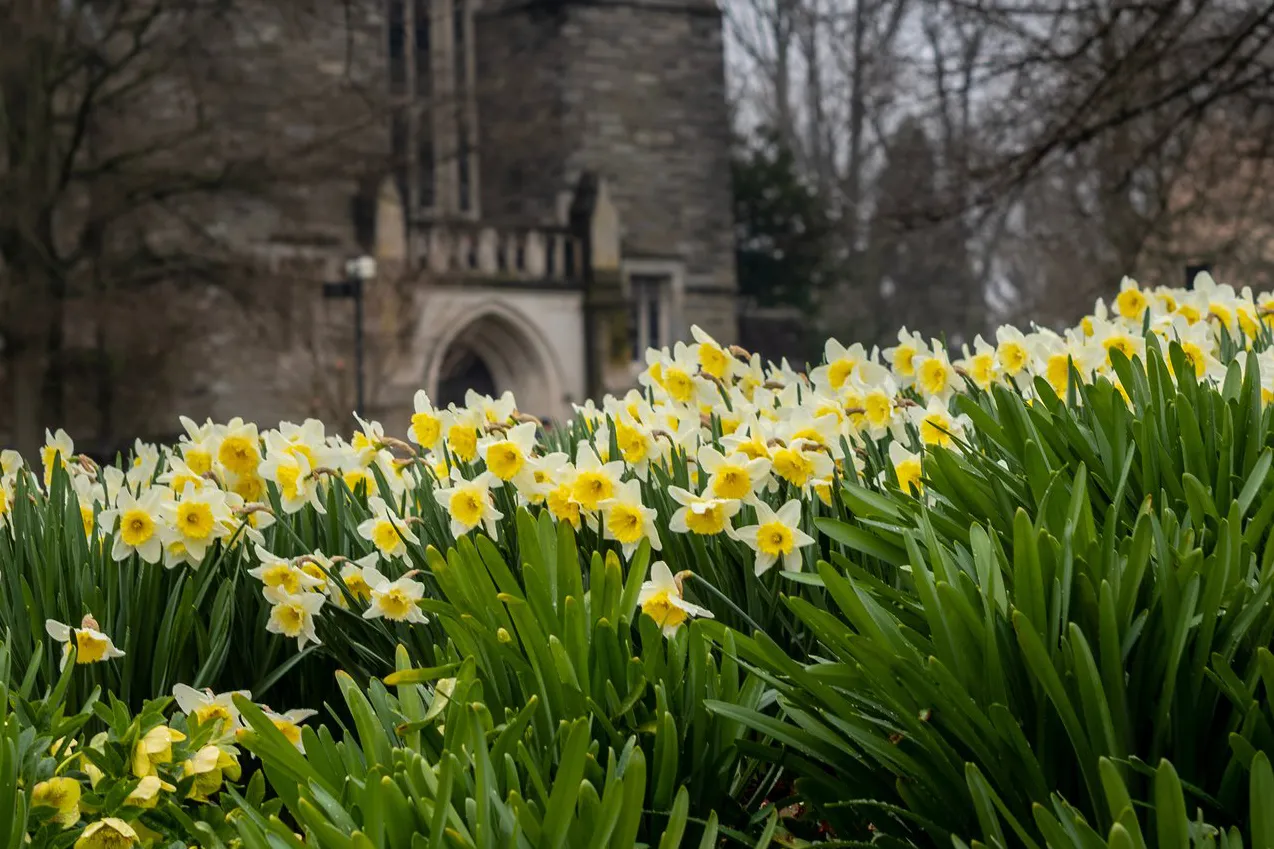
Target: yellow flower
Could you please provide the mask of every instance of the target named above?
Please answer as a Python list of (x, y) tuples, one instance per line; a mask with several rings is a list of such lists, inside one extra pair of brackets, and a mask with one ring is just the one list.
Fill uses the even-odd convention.
[(137, 786), (125, 799), (125, 804), (145, 809), (154, 808), (158, 804), (160, 791), (173, 792), (176, 788), (155, 775), (147, 775), (141, 779)]
[(525, 468), (535, 446), (536, 425), (530, 421), (511, 428), (502, 438), (482, 441), (479, 447), (488, 470), (500, 480), (506, 482), (515, 480)]
[(414, 412), (411, 419), (409, 438), (424, 449), (431, 449), (437, 446), (442, 434), (442, 421), (438, 411), (433, 407), (428, 396), (424, 391), (420, 390), (414, 395)]
[(698, 464), (708, 475), (707, 490), (716, 498), (728, 500), (740, 500), (752, 494), (769, 478), (771, 463), (768, 458), (752, 458), (740, 451), (727, 457), (710, 445), (705, 445), (698, 452)]
[(235, 475), (244, 476), (254, 474), (261, 460), (259, 436), (255, 424), (246, 424), (240, 419), (233, 419), (227, 427), (227, 431), (218, 448), (217, 457), (221, 465)]
[(41, 458), (44, 470), (44, 483), (46, 487), (51, 485), (54, 468), (59, 465), (65, 469), (68, 461), (74, 454), (74, 445), (69, 435), (60, 428), (55, 435), (46, 430), (46, 444), (41, 451)]
[(453, 457), (463, 462), (470, 462), (476, 459), (478, 451), (478, 429), (481, 425), (481, 419), (477, 414), (467, 410), (447, 414), (450, 421), (446, 429), (446, 441), (448, 449)]
[(693, 398), (695, 390), (695, 383), (693, 378), (683, 369), (677, 366), (670, 366), (664, 370), (662, 386), (671, 398), (678, 403), (687, 403)]
[(278, 588), (267, 587), (263, 593), (265, 598), (272, 606), (266, 627), (267, 631), (298, 640), (298, 650), (302, 650), (309, 641), (317, 644), (321, 642), (316, 634), (314, 617), (320, 612), (326, 597), (320, 592), (304, 592), (293, 594)]
[(223, 779), (222, 772), (218, 765), (221, 753), (220, 749), (214, 745), (206, 745), (183, 763), (183, 776), (188, 777), (193, 776), (195, 780), (188, 792), (188, 797), (197, 801), (207, 801), (208, 797), (220, 789)]
[(730, 518), (737, 513), (741, 506), (740, 501), (698, 495), (675, 486), (670, 486), (667, 493), (682, 506), (674, 512), (669, 521), (669, 529), (677, 533), (692, 533), (705, 536), (719, 534), (728, 528)]
[(324, 582), (321, 569), (314, 567), (317, 572), (317, 577), (296, 566), (292, 562), (274, 555), (259, 544), (253, 548), (262, 565), (248, 571), (248, 574), (259, 579), (267, 589), (276, 589), (291, 594), (296, 594), (306, 590), (320, 588)]
[(754, 568), (756, 574), (761, 575), (782, 559), (782, 568), (789, 571), (799, 571), (801, 567), (801, 555), (798, 549), (813, 543), (814, 539), (800, 529), (801, 501), (793, 498), (776, 511), (763, 502), (757, 502), (756, 509), (758, 524), (741, 528), (734, 532), (734, 536), (742, 541), (756, 552)]
[(504, 514), (495, 508), (489, 488), (497, 481), (492, 472), (484, 472), (469, 480), (465, 480), (458, 469), (452, 472), (453, 486), (436, 488), (433, 492), (436, 501), (448, 511), (451, 519), (450, 528), (453, 535), (459, 537), (480, 526), (484, 526), (488, 535), (494, 536), (496, 532), (496, 523)]
[(424, 585), (411, 579), (412, 571), (392, 582), (371, 565), (362, 568), (362, 580), (369, 589), (370, 605), (363, 615), (363, 619), (383, 618), (393, 621), (401, 621), (425, 624), (428, 620), (418, 603), (424, 596)]
[(198, 475), (206, 474), (211, 470), (212, 458), (210, 453), (202, 447), (186, 444), (182, 448), (183, 459), (192, 472)]
[(172, 743), (184, 741), (186, 738), (184, 734), (166, 726), (158, 726), (145, 734), (134, 746), (132, 757), (132, 770), (138, 778), (156, 774), (155, 766), (159, 764), (170, 763), (173, 757)]
[[(124, 656), (124, 652), (115, 647), (109, 636), (98, 630), (98, 622), (90, 615), (85, 615), (79, 628), (74, 629), (77, 665), (100, 662)], [(70, 655), (71, 647), (70, 643), (72, 630), (68, 625), (50, 619), (45, 622), (46, 631), (53, 639), (64, 644), (61, 667), (64, 668)]]
[(79, 803), (81, 795), (81, 786), (75, 779), (67, 777), (56, 777), (37, 783), (32, 789), (30, 800), (32, 807), (54, 808), (54, 814), (48, 820), (65, 828), (75, 824), (79, 820), (80, 814)]
[(561, 483), (548, 492), (546, 499), (546, 503), (552, 516), (559, 521), (566, 521), (578, 530), (581, 524), (580, 504), (573, 499), (572, 488), (568, 483)]
[(926, 356), (916, 362), (916, 381), (917, 385), (926, 397), (946, 397), (954, 388), (954, 372), (944, 353), (937, 353), (932, 356)]
[(266, 488), (265, 480), (257, 474), (252, 473), (242, 476), (235, 476), (230, 483), (231, 491), (243, 498), (247, 502), (258, 502), (262, 500), (265, 494)]
[[(362, 570), (365, 565), (374, 565), (378, 556), (374, 553), (368, 557), (356, 562), (345, 565), (341, 568), (340, 576), (351, 596), (357, 601), (366, 602), (371, 599), (371, 589), (364, 578)], [(342, 603), (343, 595), (334, 592), (334, 598), (338, 600), (338, 604)]]
[(74, 845), (74, 849), (127, 849), (139, 843), (139, 834), (126, 822), (114, 817), (106, 817), (87, 826)]
[(702, 371), (720, 380), (725, 380), (732, 367), (733, 359), (721, 346), (717, 341), (695, 324), (691, 326), (691, 333), (697, 343), (697, 361)]
[(290, 743), (303, 753), (304, 749), (302, 731), (300, 725), (304, 720), (316, 714), (315, 710), (301, 709), (294, 709), (280, 715), (268, 710), (264, 711), (265, 715)]
[(371, 496), (368, 502), (372, 517), (359, 524), (357, 529), (360, 536), (373, 543), (383, 556), (392, 558), (405, 556), (407, 552), (407, 545), (419, 541), (406, 522), (395, 514), (384, 500), (377, 496)]
[(893, 466), (900, 490), (905, 493), (909, 493), (914, 489), (917, 493), (921, 491), (922, 464), (920, 455), (910, 452), (898, 442), (892, 442), (889, 451), (890, 460)]
[(604, 509), (605, 537), (619, 542), (626, 557), (630, 557), (643, 539), (649, 539), (652, 548), (657, 551), (661, 549), (661, 543), (656, 528), (657, 510), (643, 506), (641, 498), (640, 482), (634, 480), (619, 484), (615, 490), (613, 498), (609, 500)]
[(815, 477), (816, 471), (814, 463), (809, 455), (795, 447), (783, 447), (773, 452), (773, 470), (782, 478), (797, 487), (803, 487)]
[(913, 407), (908, 409), (908, 415), (918, 431), (922, 442), (927, 445), (936, 445), (948, 447), (954, 444), (955, 438), (961, 436), (963, 429), (961, 420), (950, 415), (945, 403), (935, 398), (931, 400), (927, 407)]
[(1133, 281), (1125, 280), (1120, 292), (1115, 299), (1114, 306), (1119, 315), (1126, 319), (1139, 320), (1149, 304), (1147, 297), (1141, 291)]
[[(173, 689), (173, 694), (181, 711), (201, 725), (212, 725), (219, 735), (229, 735), (240, 727), (239, 713), (233, 702), (234, 691), (217, 695), (210, 690), (200, 691), (183, 684), (176, 684)], [(245, 698), (251, 698), (251, 693), (247, 691), (235, 691)]]
[(589, 443), (582, 442), (578, 445), (575, 467), (575, 476), (571, 486), (571, 496), (584, 510), (596, 511), (604, 501), (612, 497), (624, 470), (623, 460), (603, 462)]
[(673, 637), (680, 626), (692, 616), (699, 616), (705, 618), (713, 618), (713, 614), (707, 610), (684, 600), (680, 585), (664, 561), (657, 561), (652, 565), (651, 580), (644, 582), (638, 596), (638, 604), (644, 615), (649, 616), (659, 625), (666, 637)]

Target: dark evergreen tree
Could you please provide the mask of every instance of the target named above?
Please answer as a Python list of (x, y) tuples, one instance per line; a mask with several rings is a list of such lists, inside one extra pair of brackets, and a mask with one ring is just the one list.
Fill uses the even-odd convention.
[(908, 117), (889, 138), (885, 162), (878, 181), (875, 209), (869, 225), (866, 266), (863, 270), (864, 312), (872, 326), (863, 330), (884, 344), (898, 326), (933, 335), (944, 331), (951, 342), (968, 341), (983, 328), (985, 298), (972, 271), (961, 205), (944, 187), (939, 156), (921, 121)]
[(808, 312), (813, 306), (816, 294), (834, 280), (833, 222), (824, 199), (801, 177), (794, 157), (776, 133), (767, 131), (740, 145), (733, 163), (734, 204), (737, 233), (737, 269), (740, 293), (763, 306), (792, 305)]

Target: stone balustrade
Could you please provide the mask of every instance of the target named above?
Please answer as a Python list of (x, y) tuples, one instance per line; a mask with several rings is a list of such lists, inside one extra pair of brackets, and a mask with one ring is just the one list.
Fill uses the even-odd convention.
[(478, 223), (430, 223), (413, 227), (411, 252), (422, 269), (439, 276), (467, 276), (535, 281), (580, 279), (581, 274), (581, 254), (578, 238), (565, 229), (535, 228), (501, 230)]

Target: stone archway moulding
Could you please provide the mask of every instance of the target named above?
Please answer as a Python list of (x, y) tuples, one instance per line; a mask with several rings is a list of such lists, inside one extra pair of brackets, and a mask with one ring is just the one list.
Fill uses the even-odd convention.
[(541, 416), (556, 416), (563, 402), (563, 374), (559, 358), (540, 328), (515, 309), (498, 302), (485, 302), (463, 312), (431, 346), (426, 357), (425, 387), (431, 398), (437, 397), (442, 364), (450, 347), (472, 337), (474, 348), (491, 369), (500, 392), (512, 388), (521, 410)]

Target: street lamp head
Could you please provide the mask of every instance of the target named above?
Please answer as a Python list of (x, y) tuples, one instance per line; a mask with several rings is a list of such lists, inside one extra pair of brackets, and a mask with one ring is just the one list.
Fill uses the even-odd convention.
[(366, 282), (376, 277), (376, 262), (374, 258), (368, 255), (364, 255), (346, 262), (345, 269), (347, 278)]

